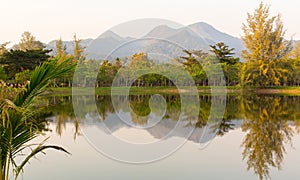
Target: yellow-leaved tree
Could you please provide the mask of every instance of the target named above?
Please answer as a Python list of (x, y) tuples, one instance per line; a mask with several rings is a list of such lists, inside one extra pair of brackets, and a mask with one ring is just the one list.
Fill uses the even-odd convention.
[(283, 23), (280, 15), (270, 17), (269, 10), (269, 6), (262, 3), (261, 2), (259, 6), (252, 15), (248, 13), (247, 23), (243, 25), (244, 37), (243, 35), (242, 39), (246, 48), (242, 53), (243, 58), (245, 61), (244, 65), (242, 69), (241, 77), (241, 81), (242, 85), (248, 85), (264, 87), (266, 86), (281, 85), (291, 71), (291, 70), (287, 65), (286, 56), (289, 52), (291, 48), (291, 41), (284, 40), (285, 31), (283, 28)]

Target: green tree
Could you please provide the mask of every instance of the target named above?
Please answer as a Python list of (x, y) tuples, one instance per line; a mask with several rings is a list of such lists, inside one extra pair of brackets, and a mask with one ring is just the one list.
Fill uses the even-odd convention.
[(279, 64), (275, 61), (281, 61), (286, 57), (290, 50), (291, 46), (291, 42), (284, 39), (285, 32), (283, 29), (283, 23), (280, 15), (269, 17), (269, 6), (265, 5), (262, 2), (252, 15), (248, 13), (247, 24), (243, 24), (244, 35), (242, 39), (247, 50), (244, 50), (242, 53), (243, 57), (246, 62), (243, 68), (241, 81), (243, 85), (251, 84), (257, 86), (281, 85), (280, 79), (284, 78), (286, 70), (281, 67), (277, 66)]
[(115, 67), (116, 73), (122, 66), (122, 64), (120, 59), (118, 58), (116, 58), (116, 59), (113, 64), (113, 66)]
[(39, 65), (45, 61), (50, 57), (48, 54), (51, 50), (46, 50), (38, 49), (36, 50), (29, 50), (25, 51), (19, 50), (11, 50), (4, 53), (0, 58), (0, 64), (5, 67), (4, 68), (5, 72), (7, 73), (7, 77), (9, 80), (13, 80), (15, 76), (16, 73), (19, 73), (25, 70), (31, 70), (35, 69), (35, 67)]
[(300, 84), (300, 42), (296, 42), (298, 43), (295, 43), (291, 52), (290, 52), (288, 61), (292, 67), (293, 70), (288, 80), (290, 84), (289, 85), (299, 86)]
[(32, 73), (28, 70), (27, 70), (20, 72), (15, 75), (15, 82), (18, 83), (26, 83), (24, 82), (29, 81), (30, 77), (30, 73)]
[(98, 81), (100, 82), (100, 86), (111, 86), (111, 85), (116, 74), (115, 74), (116, 72), (114, 67), (109, 61), (105, 60), (106, 61), (103, 61), (100, 67), (98, 77)]
[[(186, 70), (188, 71), (193, 78), (196, 84), (199, 85), (203, 84), (202, 85), (206, 84), (207, 80), (207, 78), (205, 70), (203, 69), (203, 65), (204, 61), (208, 58), (209, 54), (200, 50), (196, 51), (192, 51), (184, 50), (184, 52), (188, 55), (186, 56), (182, 56), (181, 59), (185, 60), (181, 62)], [(199, 60), (203, 63), (201, 65), (200, 62), (197, 60)]]
[(293, 72), (291, 81), (293, 86), (294, 85), (300, 86), (300, 58), (298, 59), (294, 59), (292, 63), (293, 67)]
[[(130, 70), (126, 72), (131, 74), (129, 74), (129, 78), (130, 77), (138, 77), (136, 81), (132, 84), (135, 86), (144, 86), (145, 84), (145, 76), (143, 76), (144, 73), (148, 74), (150, 69), (150, 67), (152, 67), (154, 66), (154, 62), (149, 59), (147, 54), (143, 52), (139, 53), (137, 53), (133, 55), (132, 54), (131, 60), (128, 66), (128, 70)], [(130, 79), (134, 80), (132, 78)], [(132, 76), (133, 75), (135, 76)]]
[(217, 58), (222, 65), (222, 67), (226, 81), (226, 84), (229, 85), (236, 85), (239, 81), (239, 75), (241, 64), (239, 61), (239, 58), (236, 58), (232, 55), (236, 54), (232, 51), (234, 51), (234, 48), (230, 48), (225, 44), (222, 42), (220, 42), (215, 45), (210, 45), (211, 49), (211, 51)]
[(100, 62), (93, 59), (91, 59), (83, 61), (85, 69), (84, 73), (83, 71), (86, 80), (85, 84), (87, 84), (91, 86), (94, 86), (96, 76), (99, 71)]
[(0, 67), (0, 80), (1, 80), (5, 81), (7, 77), (6, 73), (5, 72), (4, 68), (1, 64)]
[(228, 64), (233, 65), (239, 62), (239, 58), (236, 58), (232, 55), (236, 54), (232, 51), (234, 51), (234, 48), (228, 48), (230, 47), (225, 44), (226, 43), (220, 42), (215, 45), (210, 45), (211, 49), (210, 51), (215, 55), (220, 62), (220, 63), (224, 63)]
[[(56, 41), (55, 56), (57, 58), (61, 60), (59, 61), (63, 61), (72, 59), (72, 61), (69, 61), (69, 65), (71, 65), (71, 66), (77, 63), (78, 62), (73, 59), (75, 59), (74, 56), (70, 55), (66, 52), (66, 44), (65, 46), (61, 38)], [(57, 79), (55, 79), (52, 85), (57, 86), (57, 85), (62, 87), (65, 86), (71, 87), (72, 82), (73, 78), (74, 72), (69, 72), (71, 73), (64, 74), (61, 78)]]
[[(5, 71), (4, 67), (1, 63), (0, 66), (0, 80), (6, 81), (5, 80), (7, 79), (7, 75)], [(6, 46), (10, 43), (9, 42), (5, 42), (7, 43), (0, 44), (0, 60), (2, 59), (2, 55), (6, 52), (7, 52)]]

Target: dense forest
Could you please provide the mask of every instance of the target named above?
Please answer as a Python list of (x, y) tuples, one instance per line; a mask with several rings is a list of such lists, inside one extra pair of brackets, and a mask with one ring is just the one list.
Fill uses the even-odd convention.
[[(234, 52), (234, 49), (226, 45), (226, 42), (220, 42), (216, 44), (210, 45), (210, 49), (207, 53), (202, 50), (184, 50), (185, 56), (174, 58), (174, 63), (158, 64), (147, 56), (147, 53), (141, 52), (125, 58), (118, 58), (113, 61), (104, 60), (86, 59), (85, 48), (80, 45), (81, 40), (74, 36), (74, 52), (71, 54), (66, 53), (66, 47), (61, 39), (56, 41), (56, 50), (51, 50), (45, 49), (45, 45), (39, 41), (29, 32), (24, 32), (19, 44), (14, 45), (12, 48), (6, 48), (9, 43), (0, 44), (0, 80), (9, 86), (21, 86), (27, 82), (30, 76), (31, 71), (38, 65), (50, 58), (58, 58), (62, 61), (72, 59), (71, 63), (79, 64), (81, 74), (79, 78), (83, 79), (81, 86), (93, 83), (97, 87), (108, 87), (112, 85), (116, 75), (118, 80), (114, 85), (121, 86), (141, 86), (145, 87), (158, 86), (172, 86), (177, 85), (188, 86), (192, 85), (203, 86), (211, 86), (220, 85), (221, 77), (225, 80), (227, 86), (256, 87), (289, 86), (300, 86), (300, 42), (289, 41), (284, 38), (285, 32), (283, 29), (283, 23), (280, 16), (269, 17), (269, 7), (262, 4), (258, 7), (253, 14), (248, 14), (247, 22), (243, 26), (244, 35), (242, 37), (243, 42), (246, 49), (242, 53), (239, 59)], [(73, 75), (72, 73), (54, 81), (53, 80), (52, 86), (69, 87), (72, 85)], [(132, 83), (130, 79), (135, 72), (140, 72), (141, 76)], [(95, 80), (94, 74), (98, 74), (96, 81)], [(217, 67), (221, 67), (222, 71), (219, 71)], [(188, 75), (183, 73), (182, 67)], [(143, 72), (149, 72), (144, 75)], [(167, 77), (174, 77), (171, 79)]]

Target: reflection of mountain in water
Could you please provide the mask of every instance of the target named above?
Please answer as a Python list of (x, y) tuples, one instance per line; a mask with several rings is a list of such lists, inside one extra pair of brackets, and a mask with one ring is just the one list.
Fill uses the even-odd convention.
[[(159, 123), (152, 127), (144, 129), (146, 131), (154, 137), (154, 138), (159, 139), (167, 138), (176, 137), (184, 138), (188, 137), (188, 140), (197, 143), (206, 143), (213, 139), (217, 134), (219, 122), (215, 123), (209, 123), (205, 126), (201, 128), (198, 128), (191, 124), (189, 126), (188, 122), (180, 122), (168, 119), (162, 119)], [(130, 129), (135, 127), (131, 127), (119, 119), (119, 118), (116, 114), (108, 113), (105, 121), (99, 122), (96, 117), (90, 114), (86, 114), (85, 123), (89, 125), (96, 125), (107, 133), (113, 133), (119, 130), (124, 127), (129, 128), (128, 130), (130, 131)], [(242, 125), (242, 120), (238, 120), (231, 122), (234, 124), (233, 128), (238, 128)], [(130, 118), (130, 113), (123, 113), (122, 117)], [(175, 130), (176, 124), (179, 128)], [(103, 129), (104, 126), (108, 130)], [(171, 133), (171, 136), (166, 136)]]
[[(165, 95), (167, 106), (167, 116), (152, 128), (143, 129), (149, 134), (156, 139), (163, 139), (168, 133), (173, 132), (168, 138), (177, 137), (185, 139), (186, 135), (195, 128), (193, 133), (188, 138), (189, 141), (206, 145), (212, 139), (217, 135), (221, 136), (238, 128), (245, 133), (241, 146), (243, 150), (242, 157), (246, 162), (248, 170), (252, 170), (258, 175), (259, 179), (266, 179), (269, 177), (271, 168), (281, 169), (286, 151), (286, 146), (291, 143), (293, 135), (300, 132), (300, 97), (261, 95), (252, 95), (230, 96), (226, 97), (226, 108), (222, 123), (210, 123), (208, 119), (209, 114), (216, 115), (216, 111), (212, 112), (210, 106), (214, 99), (210, 96), (200, 96), (201, 102), (199, 117), (195, 119), (191, 116), (189, 120), (178, 124), (179, 128), (175, 131), (173, 131), (177, 123), (178, 112), (180, 112), (180, 97), (172, 95)], [(94, 98), (83, 97), (85, 104), (80, 108), (82, 115), (82, 125), (98, 125), (106, 134), (119, 132), (123, 130), (129, 131), (133, 130), (120, 120), (116, 113), (121, 113), (123, 117), (142, 127), (148, 122), (148, 119), (139, 121), (133, 118), (124, 104), (126, 98), (120, 96), (117, 106), (112, 106), (110, 96), (103, 96), (99, 101), (96, 113), (89, 105), (90, 100), (94, 100)], [(132, 107), (138, 114), (144, 114), (148, 111), (146, 105), (149, 99), (148, 95), (142, 96), (134, 96), (130, 97)], [(66, 110), (73, 110), (64, 103), (63, 107), (58, 106), (51, 111), (56, 111), (55, 116), (61, 116), (65, 118), (55, 118), (52, 120), (57, 121), (57, 127), (62, 127), (64, 122), (70, 122), (68, 114), (73, 114)], [(68, 102), (69, 98), (60, 98)], [(104, 123), (106, 127), (102, 129)], [(142, 136), (137, 133), (136, 136)], [(132, 103), (136, 101), (140, 103)]]

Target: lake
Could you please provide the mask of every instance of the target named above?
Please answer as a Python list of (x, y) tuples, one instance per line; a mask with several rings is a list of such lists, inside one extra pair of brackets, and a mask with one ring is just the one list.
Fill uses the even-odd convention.
[[(228, 95), (225, 99), (217, 96), (199, 95), (200, 109), (193, 103), (196, 99), (189, 99), (190, 104), (183, 105), (180, 95), (167, 95), (157, 96), (143, 95), (132, 95), (128, 97), (120, 95), (115, 97), (105, 96), (80, 96), (73, 99), (69, 96), (51, 97), (47, 99), (49, 105), (45, 112), (48, 121), (46, 135), (39, 138), (39, 142), (49, 136), (48, 144), (61, 145), (73, 155), (68, 155), (51, 150), (46, 151), (46, 155), (40, 155), (26, 166), (23, 179), (38, 179), (51, 180), (55, 179), (72, 180), (87, 179), (91, 180), (106, 179), (214, 179), (263, 179), (269, 177), (273, 179), (298, 179), (300, 174), (299, 168), (300, 160), (300, 96), (250, 95)], [(76, 100), (81, 105), (74, 115), (73, 104)], [(212, 109), (212, 105), (218, 107)]]

